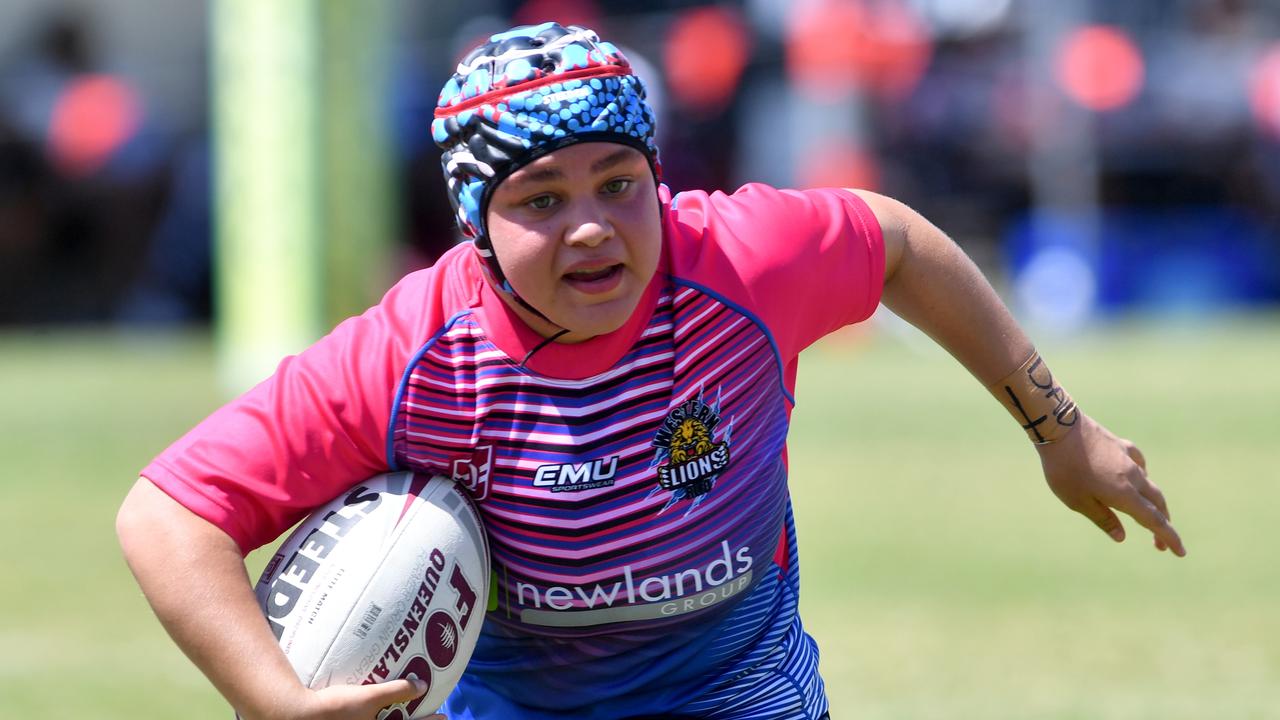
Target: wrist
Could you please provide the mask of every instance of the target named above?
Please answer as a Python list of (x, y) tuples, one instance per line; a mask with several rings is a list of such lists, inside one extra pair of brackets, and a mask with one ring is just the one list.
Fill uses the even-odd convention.
[(288, 665), (288, 673), (280, 673), (270, 667), (262, 667), (254, 669), (252, 678), (248, 678), (232, 691), (224, 690), (226, 698), (237, 710), (237, 720), (290, 720), (309, 716), (316, 692), (301, 683), (292, 667)]
[(1067, 437), (1079, 423), (1082, 416), (1074, 401), (1056, 380), (1041, 356), (1034, 349), (1031, 355), (1019, 368), (1000, 380), (988, 386), (988, 390), (994, 395), (1021, 426), (1033, 443), (1039, 447), (1053, 444)]

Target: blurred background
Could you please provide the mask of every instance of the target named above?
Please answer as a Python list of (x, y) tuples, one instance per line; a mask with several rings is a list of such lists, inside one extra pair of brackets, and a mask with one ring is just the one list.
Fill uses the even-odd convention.
[[(1193, 555), (1179, 566), (1130, 545), (1115, 552), (1045, 494), (1017, 431), (949, 360), (889, 316), (814, 349), (801, 379), (792, 465), (822, 480), (795, 491), (809, 562), (808, 599), (838, 717), (1280, 718), (1280, 579), (1268, 514), (1279, 506), (1280, 380), (1280, 5), (1272, 0), (748, 0), (737, 2), (569, 0), (278, 0), (0, 0), (0, 503), (7, 546), (37, 545), (6, 562), (0, 609), (0, 717), (55, 710), (82, 717), (225, 717), (225, 708), (150, 619), (115, 550), (110, 519), (140, 466), (221, 402), (379, 296), (402, 274), (428, 265), (457, 240), (429, 127), (437, 91), (467, 48), (514, 23), (585, 23), (623, 48), (646, 81), (656, 109), (664, 179), (673, 189), (732, 190), (751, 180), (792, 187), (858, 186), (902, 199), (945, 230), (974, 258), (1039, 340), (1082, 404), (1147, 448)], [(920, 458), (924, 440), (944, 448)], [(864, 499), (833, 507), (831, 496)], [(74, 694), (56, 680), (75, 676)]]
[[(552, 18), (591, 25), (626, 49), (647, 80), (656, 106), (665, 180), (674, 188), (733, 189), (750, 180), (785, 186), (853, 185), (899, 197), (949, 232), (1001, 283), (1029, 319), (1067, 328), (1126, 311), (1195, 314), (1271, 305), (1280, 299), (1280, 8), (1262, 0), (1152, 0), (1042, 3), (1007, 0), (838, 0), (626, 3), (603, 0), (288, 2), (258, 9), (251, 3), (3, 0), (0, 33), (0, 324), (208, 324), (214, 315), (215, 244), (303, 225), (311, 231), (308, 248), (347, 244), (381, 257), (375, 288), (344, 296), (314, 328), (361, 309), (395, 276), (428, 264), (456, 240), (428, 129), (437, 90), (467, 47), (509, 24)], [(271, 202), (245, 209), (236, 178), (246, 169), (299, 175)], [(346, 204), (355, 217), (343, 223), (280, 219), (300, 212), (331, 220)], [(275, 271), (324, 272), (312, 258)], [(228, 182), (214, 185), (221, 165)]]

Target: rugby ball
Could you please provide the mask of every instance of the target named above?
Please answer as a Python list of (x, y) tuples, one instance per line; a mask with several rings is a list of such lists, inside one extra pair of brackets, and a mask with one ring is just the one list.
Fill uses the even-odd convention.
[(478, 514), (469, 497), (448, 478), (399, 472), (380, 475), (361, 483), (307, 517), (285, 541), (265, 569), (255, 589), (261, 607), (286, 656), (305, 685), (314, 689), (336, 684), (366, 684), (414, 676), (429, 683), (429, 691), (413, 702), (381, 710), (377, 720), (406, 720), (428, 716), (443, 704), (465, 669), (478, 638), (488, 598), (490, 569), (487, 541)]

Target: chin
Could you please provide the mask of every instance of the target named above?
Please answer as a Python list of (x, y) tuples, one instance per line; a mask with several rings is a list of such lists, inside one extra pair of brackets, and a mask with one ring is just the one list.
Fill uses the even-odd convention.
[(621, 328), (630, 317), (629, 313), (615, 317), (611, 314), (607, 317), (594, 316), (590, 317), (578, 317), (566, 327), (570, 330), (573, 337), (579, 340), (585, 340), (597, 336), (611, 333)]
[(580, 297), (572, 299), (568, 307), (562, 306), (565, 311), (552, 321), (561, 327), (569, 329), (573, 337), (579, 341), (613, 332), (624, 326), (634, 313), (643, 293), (643, 288), (625, 288), (613, 298), (582, 302)]
[(639, 297), (621, 297), (614, 300), (583, 308), (579, 308), (568, 317), (564, 326), (571, 330), (572, 335), (582, 340), (616, 331), (625, 325), (634, 312), (639, 301)]

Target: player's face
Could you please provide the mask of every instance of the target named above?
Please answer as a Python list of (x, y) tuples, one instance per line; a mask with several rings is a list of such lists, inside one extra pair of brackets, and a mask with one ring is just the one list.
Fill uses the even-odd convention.
[(644, 154), (629, 146), (605, 142), (587, 142), (564, 147), (521, 168), (497, 185), (490, 199), (487, 218), (489, 237), (500, 264), (514, 290), (560, 328), (552, 327), (513, 302), (507, 301), (535, 330), (548, 337), (562, 327), (571, 332), (561, 339), (575, 342), (618, 329), (630, 317), (657, 267), (661, 246), (660, 212), (654, 178)]

